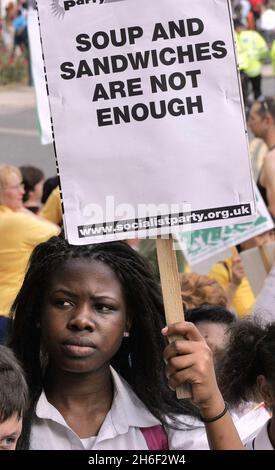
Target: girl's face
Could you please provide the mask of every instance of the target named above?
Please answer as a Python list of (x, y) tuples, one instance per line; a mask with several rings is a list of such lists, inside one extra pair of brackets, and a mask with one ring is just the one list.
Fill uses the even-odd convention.
[(127, 330), (127, 323), (126, 306), (121, 284), (115, 274), (108, 266), (101, 262), (76, 259), (67, 263), (53, 275), (45, 297), (40, 320), (41, 332), (43, 344), (49, 355), (49, 365), (65, 371), (76, 372), (89, 372), (97, 370), (110, 361), (119, 348), (123, 337), (123, 333)]

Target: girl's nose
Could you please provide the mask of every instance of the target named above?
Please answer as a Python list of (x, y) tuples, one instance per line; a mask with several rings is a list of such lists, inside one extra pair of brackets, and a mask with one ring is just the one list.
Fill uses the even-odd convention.
[(73, 329), (81, 331), (82, 330), (86, 330), (93, 331), (95, 327), (93, 319), (93, 314), (91, 306), (85, 305), (83, 305), (76, 309), (70, 320), (68, 325), (69, 329)]

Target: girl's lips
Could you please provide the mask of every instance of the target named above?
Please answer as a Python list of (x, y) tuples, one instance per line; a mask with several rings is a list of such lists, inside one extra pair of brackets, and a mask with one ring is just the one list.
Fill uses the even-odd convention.
[(87, 357), (91, 355), (91, 354), (95, 349), (94, 347), (90, 346), (83, 346), (71, 344), (63, 344), (62, 347), (65, 351), (70, 357)]

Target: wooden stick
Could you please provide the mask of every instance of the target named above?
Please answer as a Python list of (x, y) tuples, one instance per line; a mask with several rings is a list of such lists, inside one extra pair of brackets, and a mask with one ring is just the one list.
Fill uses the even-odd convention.
[(272, 265), (272, 263), (270, 259), (269, 260), (269, 256), (265, 246), (259, 246), (259, 249), (260, 255), (262, 259), (265, 269), (265, 270), (267, 274), (270, 272)]
[[(178, 270), (176, 256), (173, 247), (173, 240), (171, 234), (169, 239), (158, 238), (156, 242), (158, 262), (160, 274), (163, 298), (167, 325), (185, 320), (184, 319), (184, 314), (181, 293)], [(189, 398), (192, 396), (190, 387), (186, 385), (182, 385), (176, 389), (177, 398)], [(183, 338), (174, 336), (167, 339), (171, 342), (176, 339)]]

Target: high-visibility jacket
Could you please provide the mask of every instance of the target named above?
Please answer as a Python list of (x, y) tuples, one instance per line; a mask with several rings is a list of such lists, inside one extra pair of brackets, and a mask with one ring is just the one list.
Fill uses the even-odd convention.
[(262, 36), (256, 31), (250, 30), (244, 30), (236, 34), (236, 43), (237, 53), (240, 69), (244, 71), (250, 77), (255, 77), (261, 74), (261, 71), (263, 63), (268, 56), (269, 50), (266, 42)]
[(236, 50), (238, 62), (239, 67), (240, 71), (244, 71), (248, 68), (249, 64), (247, 51), (246, 50), (242, 45), (241, 41), (240, 41), (238, 33), (235, 33), (235, 38)]
[(275, 76), (275, 39), (272, 43), (270, 54), (272, 66), (273, 68), (273, 73)]

